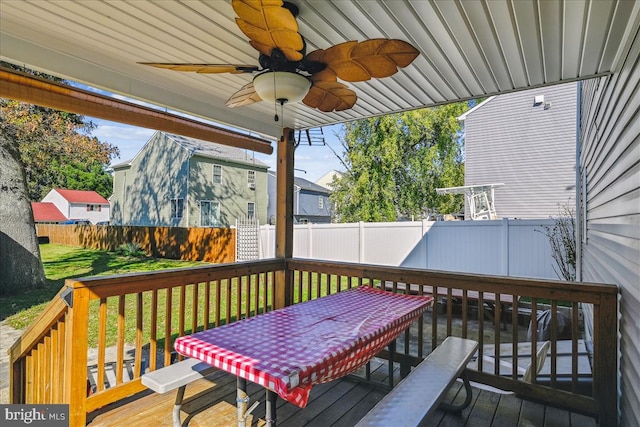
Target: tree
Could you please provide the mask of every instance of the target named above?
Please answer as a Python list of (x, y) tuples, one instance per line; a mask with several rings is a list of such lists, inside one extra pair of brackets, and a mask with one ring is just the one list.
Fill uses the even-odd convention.
[(15, 294), (44, 286), (46, 280), (41, 260), (30, 201), (27, 192), (26, 178), (20, 161), (20, 157), (15, 140), (15, 128), (8, 126), (1, 126), (0, 132), (0, 274), (2, 278), (0, 288), (0, 296)]
[[(94, 126), (82, 116), (0, 98), (0, 278), (0, 295), (15, 294), (43, 286), (46, 280), (40, 256), (32, 210), (30, 202), (39, 200), (53, 188), (59, 187), (71, 189), (94, 190), (107, 197), (112, 193), (112, 178), (105, 169), (112, 158), (118, 155), (118, 148), (89, 135)], [(60, 80), (49, 76), (43, 76), (55, 80)]]
[(469, 108), (464, 102), (355, 121), (346, 124), (344, 133), (340, 136), (344, 151), (344, 162), (348, 170), (335, 184), (332, 199), (336, 206), (336, 217), (342, 222), (365, 221), (395, 221), (398, 217), (424, 218), (431, 214), (458, 213), (464, 208), (464, 200), (458, 195), (437, 195), (436, 188), (464, 185), (464, 157), (461, 130), (457, 117)]
[(9, 124), (15, 128), (15, 140), (26, 175), (29, 196), (32, 201), (39, 201), (53, 188), (63, 188), (81, 190), (93, 190), (107, 198), (112, 192), (112, 177), (106, 169), (110, 162), (119, 152), (116, 146), (100, 141), (96, 138), (89, 135), (96, 126), (82, 116), (10, 100), (2, 99), (0, 103), (0, 121), (4, 127)]

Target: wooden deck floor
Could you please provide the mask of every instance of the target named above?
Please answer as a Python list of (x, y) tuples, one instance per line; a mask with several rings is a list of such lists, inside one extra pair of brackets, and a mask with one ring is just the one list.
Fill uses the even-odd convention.
[[(424, 426), (481, 426), (582, 427), (597, 426), (593, 419), (581, 415), (519, 399), (514, 396), (474, 389), (472, 404), (458, 415), (439, 410)], [(277, 416), (278, 426), (288, 427), (315, 426), (319, 427), (336, 426), (354, 426), (386, 393), (385, 389), (351, 379), (346, 378), (317, 386), (312, 389), (308, 405), (303, 409), (278, 399)], [(195, 414), (190, 421), (190, 427), (227, 427), (236, 425), (235, 393), (236, 389), (235, 377), (220, 371), (187, 387), (185, 398), (191, 397), (191, 401), (183, 406), (182, 419), (206, 404), (209, 408)], [(161, 395), (150, 392), (144, 392), (118, 404), (111, 405), (93, 413), (89, 418), (88, 425), (92, 427), (123, 426), (132, 427), (163, 426), (172, 427), (171, 414), (175, 396), (174, 392)], [(264, 426), (265, 406), (262, 402), (254, 411), (247, 426)], [(248, 392), (253, 400), (264, 400), (264, 392), (259, 386), (249, 383)], [(384, 380), (386, 368), (380, 363), (373, 372), (373, 380)], [(448, 401), (454, 399), (461, 386), (457, 383), (449, 390)]]

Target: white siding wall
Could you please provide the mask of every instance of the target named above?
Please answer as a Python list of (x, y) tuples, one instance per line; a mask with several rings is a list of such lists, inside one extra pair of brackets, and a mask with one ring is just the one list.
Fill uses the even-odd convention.
[(87, 211), (87, 203), (79, 204), (73, 202), (70, 206), (70, 219), (87, 219), (93, 224), (103, 221), (109, 221), (110, 215), (109, 205), (100, 205), (102, 206), (100, 211)]
[[(465, 185), (477, 185), (503, 182), (506, 186), (495, 189), (496, 212), (499, 218), (547, 218), (558, 214), (560, 205), (574, 205), (575, 193), (575, 153), (577, 109), (577, 83), (564, 84), (497, 96), (466, 116), (465, 123)], [(549, 108), (544, 105), (533, 106), (535, 95), (543, 95), (545, 103), (550, 103)], [(466, 216), (470, 215), (467, 205)]]
[(49, 202), (54, 204), (58, 209), (64, 215), (68, 218), (71, 218), (70, 204), (61, 194), (54, 190), (51, 190), (42, 200), (42, 202)]
[[(619, 322), (620, 388), (619, 406), (622, 426), (629, 427), (640, 425), (640, 91), (640, 36), (636, 36), (633, 46), (620, 72), (606, 78), (590, 80), (582, 83), (581, 139), (582, 143), (581, 169), (586, 200), (586, 234), (583, 240), (582, 280), (618, 284), (621, 290)], [(592, 311), (587, 311), (585, 321), (591, 326)]]
[[(545, 236), (539, 231), (542, 225), (552, 225), (552, 220), (523, 220), (427, 222), (323, 224), (294, 225), (294, 257), (440, 270), (484, 274), (504, 275), (537, 278), (557, 279), (548, 242)], [(275, 244), (275, 226), (261, 226), (261, 258), (274, 258)]]

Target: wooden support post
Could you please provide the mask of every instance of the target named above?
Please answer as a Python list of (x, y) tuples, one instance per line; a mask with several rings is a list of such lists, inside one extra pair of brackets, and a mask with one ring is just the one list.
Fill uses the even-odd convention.
[[(293, 250), (293, 199), (294, 165), (294, 137), (292, 129), (285, 128), (281, 139), (277, 145), (277, 195), (276, 218), (276, 257), (285, 260), (292, 258)], [(292, 304), (293, 286), (293, 274), (285, 266), (284, 270), (275, 272), (275, 308), (281, 308)]]
[(83, 287), (78, 287), (76, 282), (67, 279), (66, 285), (73, 288), (73, 296), (67, 317), (65, 348), (66, 354), (64, 360), (64, 402), (69, 402), (69, 423), (70, 427), (86, 426), (87, 388), (87, 362), (89, 299), (90, 289)]
[(600, 403), (599, 420), (600, 425), (614, 426), (618, 424), (617, 401), (618, 394), (617, 385), (618, 372), (617, 341), (618, 337), (617, 328), (617, 321), (618, 307), (617, 294), (603, 294), (599, 305), (594, 305), (594, 351), (594, 365), (596, 369), (594, 373), (594, 397)]

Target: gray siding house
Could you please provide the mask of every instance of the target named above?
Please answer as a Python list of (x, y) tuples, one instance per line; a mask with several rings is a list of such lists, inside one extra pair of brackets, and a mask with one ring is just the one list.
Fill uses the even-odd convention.
[[(331, 203), (329, 199), (330, 194), (330, 190), (322, 186), (298, 177), (294, 177), (294, 192), (293, 209), (294, 221), (299, 224), (310, 223), (330, 223), (332, 218), (332, 212)], [(277, 195), (276, 184), (277, 181), (275, 172), (268, 172), (268, 188), (269, 200), (267, 212), (270, 224), (275, 224), (276, 212), (276, 200)]]
[(191, 227), (228, 227), (235, 224), (236, 218), (256, 218), (262, 223), (266, 222), (267, 202), (267, 166), (243, 150), (227, 146), (157, 131), (132, 160), (114, 166), (114, 190), (111, 200), (113, 225), (121, 225)]
[[(470, 186), (500, 183), (505, 185), (495, 189), (494, 197), (497, 218), (515, 218), (530, 219), (557, 216), (564, 206), (575, 206), (575, 156), (577, 112), (577, 82), (490, 97), (458, 118), (464, 121), (466, 158), (465, 163), (465, 186)], [(469, 218), (469, 206), (466, 202), (464, 218)]]
[[(622, 374), (619, 378), (621, 426), (637, 426), (640, 421), (640, 92), (640, 37), (635, 37), (629, 56), (624, 61), (620, 71), (605, 77), (581, 82), (580, 138), (578, 191), (579, 197), (578, 219), (581, 256), (576, 257), (582, 262), (578, 267), (578, 280), (589, 282), (614, 283), (620, 287), (619, 312), (619, 355)], [(584, 309), (587, 333), (593, 328), (594, 307), (586, 305)]]

